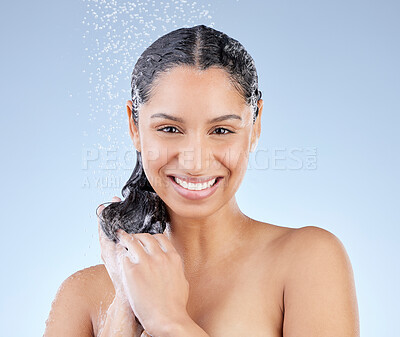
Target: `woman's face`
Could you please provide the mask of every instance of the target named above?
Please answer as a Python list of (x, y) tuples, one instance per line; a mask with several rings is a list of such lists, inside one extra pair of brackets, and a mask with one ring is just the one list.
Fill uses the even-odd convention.
[[(255, 124), (252, 123), (253, 112), (229, 81), (227, 73), (223, 70), (216, 68), (209, 68), (203, 72), (191, 67), (180, 66), (162, 74), (153, 89), (153, 97), (139, 109), (139, 124), (137, 129), (131, 118), (129, 118), (131, 136), (137, 150), (141, 152), (144, 170), (151, 185), (170, 210), (184, 217), (204, 217), (214, 213), (232, 199), (239, 187), (247, 169), (249, 150), (256, 145), (260, 132), (260, 120), (262, 109), (262, 100), (259, 101), (259, 115)], [(128, 116), (131, 117), (131, 112), (132, 102), (128, 100)], [(199, 181), (202, 183), (191, 185), (188, 181)], [(213, 182), (213, 178), (217, 178), (215, 183), (210, 187)]]

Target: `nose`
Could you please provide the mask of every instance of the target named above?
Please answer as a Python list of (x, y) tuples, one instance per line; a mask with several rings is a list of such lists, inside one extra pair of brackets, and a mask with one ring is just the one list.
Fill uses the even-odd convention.
[(179, 153), (179, 162), (180, 168), (187, 171), (187, 173), (194, 175), (200, 175), (209, 173), (209, 170), (211, 151), (210, 147), (207, 143), (207, 141), (204, 136), (197, 134), (193, 134), (187, 137), (186, 141), (187, 141), (186, 145), (182, 147)]

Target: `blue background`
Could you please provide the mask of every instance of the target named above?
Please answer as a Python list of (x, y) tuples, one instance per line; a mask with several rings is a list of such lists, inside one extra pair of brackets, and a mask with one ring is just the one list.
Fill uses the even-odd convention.
[[(289, 227), (319, 226), (335, 234), (344, 244), (352, 262), (356, 284), (362, 337), (396, 335), (399, 312), (399, 178), (397, 173), (399, 164), (399, 1), (262, 1), (251, 0), (207, 2), (175, 1), (153, 2), (87, 1), (35, 1), (1, 2), (1, 39), (1, 166), (2, 262), (0, 324), (4, 337), (42, 335), (54, 296), (62, 281), (77, 270), (101, 263), (95, 212), (96, 206), (118, 194), (133, 170), (132, 146), (128, 133), (125, 103), (130, 97), (130, 74), (137, 58), (148, 45), (161, 35), (179, 27), (206, 24), (224, 32), (241, 42), (254, 58), (264, 101), (261, 139), (256, 153), (252, 155), (248, 172), (237, 194), (239, 205), (244, 213), (258, 220)], [(302, 156), (300, 160), (292, 160), (293, 151)]]

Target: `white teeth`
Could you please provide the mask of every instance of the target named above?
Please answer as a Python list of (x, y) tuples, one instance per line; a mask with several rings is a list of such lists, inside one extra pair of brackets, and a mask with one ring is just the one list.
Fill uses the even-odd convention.
[(176, 177), (174, 177), (175, 182), (176, 182), (183, 187), (190, 190), (202, 190), (208, 188), (212, 186), (216, 180), (216, 178), (204, 183), (194, 183), (190, 182), (188, 183)]

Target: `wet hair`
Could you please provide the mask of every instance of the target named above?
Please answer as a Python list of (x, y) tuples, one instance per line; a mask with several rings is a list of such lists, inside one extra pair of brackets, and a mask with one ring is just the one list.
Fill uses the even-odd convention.
[[(254, 124), (258, 115), (258, 108), (257, 104), (262, 94), (258, 87), (258, 78), (254, 61), (250, 55), (238, 41), (219, 31), (204, 25), (199, 25), (189, 28), (181, 28), (170, 32), (154, 41), (139, 57), (134, 67), (131, 78), (132, 116), (134, 122), (137, 127), (140, 107), (151, 99), (153, 91), (161, 75), (177, 66), (189, 66), (199, 70), (205, 70), (210, 67), (216, 67), (226, 71), (230, 81), (240, 94), (248, 105), (252, 107)], [(118, 242), (115, 231), (120, 228), (129, 233), (148, 233), (152, 234), (163, 233), (170, 220), (166, 206), (150, 184), (143, 169), (141, 153), (136, 151), (137, 161), (133, 173), (122, 189), (122, 194), (125, 199), (119, 202), (113, 202), (103, 209), (99, 217), (100, 225), (109, 239)]]

